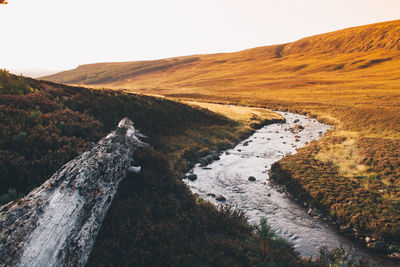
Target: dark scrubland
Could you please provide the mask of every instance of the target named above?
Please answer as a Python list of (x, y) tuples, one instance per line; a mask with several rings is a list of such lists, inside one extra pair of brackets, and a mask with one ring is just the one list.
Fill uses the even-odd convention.
[(142, 166), (143, 172), (139, 175), (131, 174), (121, 183), (118, 197), (113, 201), (95, 244), (88, 266), (310, 266), (319, 266), (319, 264), (300, 260), (286, 241), (273, 235), (273, 234), (264, 239), (254, 232), (254, 228), (247, 224), (247, 220), (242, 212), (225, 207), (217, 209), (211, 204), (203, 201), (191, 194), (183, 183), (175, 178), (169, 167), (167, 159), (159, 153), (151, 149), (139, 151), (136, 163)]
[[(200, 130), (211, 127), (217, 132), (224, 127), (240, 128), (236, 123), (226, 118), (201, 109), (194, 109), (186, 105), (159, 98), (122, 93), (111, 91), (100, 91), (62, 85), (14, 76), (2, 70), (2, 82), (0, 89), (0, 125), (0, 163), (1, 173), (0, 194), (3, 203), (14, 198), (25, 194), (45, 181), (54, 172), (66, 162), (73, 158), (81, 152), (91, 148), (94, 143), (115, 127), (121, 118), (128, 116), (135, 122), (135, 126), (148, 137), (148, 141), (156, 148), (160, 146), (160, 138), (180, 134), (188, 128), (196, 128)], [(238, 137), (232, 135), (226, 137), (233, 140)], [(10, 84), (22, 89), (14, 90)], [(197, 139), (198, 145), (202, 143)], [(168, 148), (167, 144), (162, 145)]]
[[(0, 91), (0, 186), (2, 203), (21, 197), (43, 182), (65, 163), (83, 151), (91, 148), (94, 143), (116, 126), (120, 119), (127, 116), (133, 119), (137, 128), (148, 137), (147, 141), (153, 147), (140, 149), (135, 158), (135, 164), (142, 166), (141, 174), (129, 174), (119, 187), (119, 192), (107, 214), (87, 266), (217, 266), (323, 266), (340, 260), (343, 253), (325, 252), (319, 261), (301, 260), (290, 244), (275, 235), (264, 220), (256, 229), (248, 224), (243, 212), (224, 207), (219, 209), (191, 194), (180, 178), (181, 172), (188, 166), (176, 164), (178, 156), (170, 157), (171, 153), (183, 147), (169, 147), (163, 140), (167, 137), (179, 136), (189, 128), (186, 139), (198, 145), (196, 149), (181, 152), (181, 160), (189, 154), (195, 159), (206, 150), (217, 149), (219, 143), (234, 142), (249, 133), (251, 129), (221, 116), (202, 109), (197, 109), (165, 99), (111, 91), (101, 91), (63, 85), (15, 76), (1, 70)], [(198, 139), (199, 135), (209, 139), (206, 144)], [(197, 133), (193, 135), (193, 129), (198, 129)]]

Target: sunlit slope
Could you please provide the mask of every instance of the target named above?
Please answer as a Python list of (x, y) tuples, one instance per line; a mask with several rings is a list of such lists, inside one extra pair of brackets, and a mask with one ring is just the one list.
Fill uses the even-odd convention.
[[(100, 87), (121, 88), (144, 93), (205, 99), (235, 101), (245, 104), (271, 104), (296, 106), (302, 109), (337, 106), (365, 107), (400, 108), (400, 20), (346, 29), (305, 38), (289, 44), (261, 47), (233, 53), (191, 56), (152, 61), (94, 64), (81, 66), (76, 69), (45, 77), (44, 79), (63, 83), (88, 85)], [(343, 116), (333, 114), (331, 118), (342, 119)], [(331, 116), (325, 113), (326, 118)], [(334, 111), (330, 109), (330, 114)]]

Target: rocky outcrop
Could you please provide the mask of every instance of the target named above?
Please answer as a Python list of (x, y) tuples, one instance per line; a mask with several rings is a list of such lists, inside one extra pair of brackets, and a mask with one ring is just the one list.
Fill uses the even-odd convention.
[(66, 164), (47, 181), (24, 198), (0, 207), (0, 266), (84, 266), (88, 258), (100, 227), (117, 189), (119, 182), (126, 176), (128, 171), (136, 173), (140, 171), (140, 168), (132, 166), (134, 153), (137, 148), (146, 145), (139, 140), (140, 134), (134, 129), (133, 124), (129, 119), (125, 118), (119, 124), (117, 129), (98, 142), (91, 151), (86, 152)]

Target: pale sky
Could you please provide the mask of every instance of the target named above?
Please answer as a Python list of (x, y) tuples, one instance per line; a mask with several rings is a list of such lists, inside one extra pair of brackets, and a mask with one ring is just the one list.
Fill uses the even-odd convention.
[(143, 60), (197, 54), (237, 51), (255, 47), (289, 42), (308, 36), (355, 26), (391, 20), (400, 19), (400, 0), (106, 0), (9, 0), (9, 5), (0, 5), (0, 68), (15, 69), (40, 68), (50, 70), (70, 69), (86, 63)]

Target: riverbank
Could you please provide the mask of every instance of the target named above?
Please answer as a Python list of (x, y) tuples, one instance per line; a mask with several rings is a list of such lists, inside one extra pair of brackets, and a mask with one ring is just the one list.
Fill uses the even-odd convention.
[[(301, 181), (301, 189), (311, 196), (314, 206), (325, 206), (326, 214), (338, 217), (342, 229), (356, 229), (358, 233), (363, 232), (368, 241), (375, 240), (385, 242), (384, 254), (398, 259), (400, 232), (400, 179), (400, 142), (398, 138), (398, 119), (396, 114), (377, 107), (365, 107), (357, 105), (351, 107), (321, 104), (314, 102), (283, 102), (265, 101), (247, 98), (235, 99), (231, 98), (214, 97), (214, 99), (208, 98), (210, 102), (237, 103), (257, 107), (264, 107), (284, 111), (288, 111), (306, 115), (333, 126), (334, 130), (327, 136), (300, 151), (300, 153), (288, 159), (283, 159), (285, 171), (296, 174), (294, 179)], [(369, 242), (371, 247), (383, 248), (380, 243)], [(392, 118), (388, 119), (389, 114), (395, 114)], [(192, 95), (189, 99), (195, 99)]]
[(286, 121), (280, 114), (267, 109), (221, 104), (192, 101), (181, 101), (185, 104), (187, 104), (196, 109), (209, 111), (222, 116), (228, 120), (229, 124), (202, 125), (195, 128), (190, 128), (186, 129), (179, 134), (161, 136), (153, 140), (152, 145), (158, 150), (167, 156), (172, 168), (177, 175), (181, 175), (194, 167), (195, 163), (202, 162), (206, 165), (217, 159), (222, 152), (237, 145), (242, 140), (246, 139), (256, 131), (266, 125), (276, 123), (282, 123)]
[[(396, 206), (389, 205), (382, 199), (377, 198), (376, 194), (361, 187), (357, 180), (347, 181), (340, 175), (337, 167), (330, 162), (324, 162), (317, 160), (312, 156), (319, 151), (318, 147), (319, 143), (315, 142), (306, 147), (299, 150), (297, 154), (290, 155), (273, 164), (271, 170), (271, 179), (278, 184), (284, 187), (284, 191), (288, 191), (288, 196), (306, 208), (310, 215), (321, 217), (332, 225), (339, 233), (352, 238), (357, 242), (372, 251), (393, 260), (399, 260), (399, 251), (396, 232), (394, 232), (392, 236), (388, 234), (392, 229), (382, 228), (378, 229), (376, 223), (387, 224), (396, 224), (395, 217), (388, 221), (387, 214), (396, 214)], [(368, 205), (368, 213), (363, 211)]]
[[(305, 115), (313, 117), (332, 125), (336, 125), (328, 135), (300, 150), (298, 154), (292, 155), (290, 163), (285, 164), (286, 172), (296, 172), (296, 179), (303, 179), (300, 185), (296, 180), (286, 179), (284, 183), (287, 187), (290, 183), (294, 183), (288, 190), (294, 198), (303, 206), (306, 201), (308, 210), (312, 213), (321, 208), (321, 215), (325, 215), (328, 221), (331, 221), (340, 233), (346, 236), (352, 236), (358, 244), (362, 244), (372, 252), (394, 260), (399, 259), (399, 244), (396, 243), (398, 232), (395, 227), (400, 223), (392, 216), (399, 213), (392, 201), (394, 199), (390, 197), (383, 202), (381, 197), (384, 193), (388, 194), (396, 192), (394, 187), (389, 184), (378, 183), (380, 176), (372, 176), (365, 163), (375, 162), (376, 158), (367, 157), (359, 154), (360, 147), (355, 140), (359, 142), (361, 137), (353, 132), (346, 131), (337, 123), (325, 116), (299, 110), (293, 110)], [(204, 166), (219, 158), (221, 150), (210, 150), (196, 161)], [(237, 141), (226, 147), (225, 149), (234, 147), (237, 143), (252, 134), (255, 130), (251, 130)], [(232, 107), (229, 105), (223, 105), (215, 103), (203, 103), (199, 102), (205, 107)], [(390, 159), (396, 158), (396, 154), (386, 156)], [(383, 144), (369, 144), (373, 147), (378, 147)], [(325, 178), (329, 184), (317, 180)], [(193, 162), (185, 169), (187, 170), (193, 166)], [(352, 213), (350, 212), (347, 206), (351, 206)], [(369, 229), (364, 225), (370, 223)], [(199, 103), (195, 100), (188, 103)], [(232, 117), (237, 119), (237, 115), (231, 115)], [(305, 159), (299, 162), (298, 158)], [(373, 225), (380, 222), (379, 226)], [(285, 162), (286, 158), (280, 161)], [(364, 153), (369, 152), (364, 149)], [(356, 187), (355, 182), (359, 183)], [(365, 161), (360, 163), (361, 159)], [(388, 185), (390, 190), (386, 189)]]
[(297, 148), (302, 147), (312, 140), (320, 138), (329, 127), (319, 123), (315, 120), (296, 114), (282, 113), (286, 118), (287, 123), (270, 125), (259, 130), (249, 138), (241, 142), (234, 148), (228, 150), (220, 156), (218, 160), (207, 165), (201, 162), (189, 173), (185, 177), (185, 181), (189, 186), (192, 192), (200, 197), (217, 205), (222, 203), (242, 209), (249, 218), (250, 222), (255, 223), (262, 217), (266, 217), (269, 223), (277, 233), (290, 241), (302, 256), (317, 258), (319, 254), (319, 248), (325, 244), (329, 248), (343, 247), (351, 255), (358, 259), (369, 259), (380, 266), (386, 266), (387, 262), (366, 251), (360, 246), (344, 237), (332, 229), (327, 220), (317, 214), (315, 209), (304, 208), (303, 204), (299, 205), (293, 201), (300, 202), (299, 200), (286, 194), (286, 189), (282, 189), (271, 184), (268, 178), (268, 171), (272, 164), (282, 158), (296, 153)]

